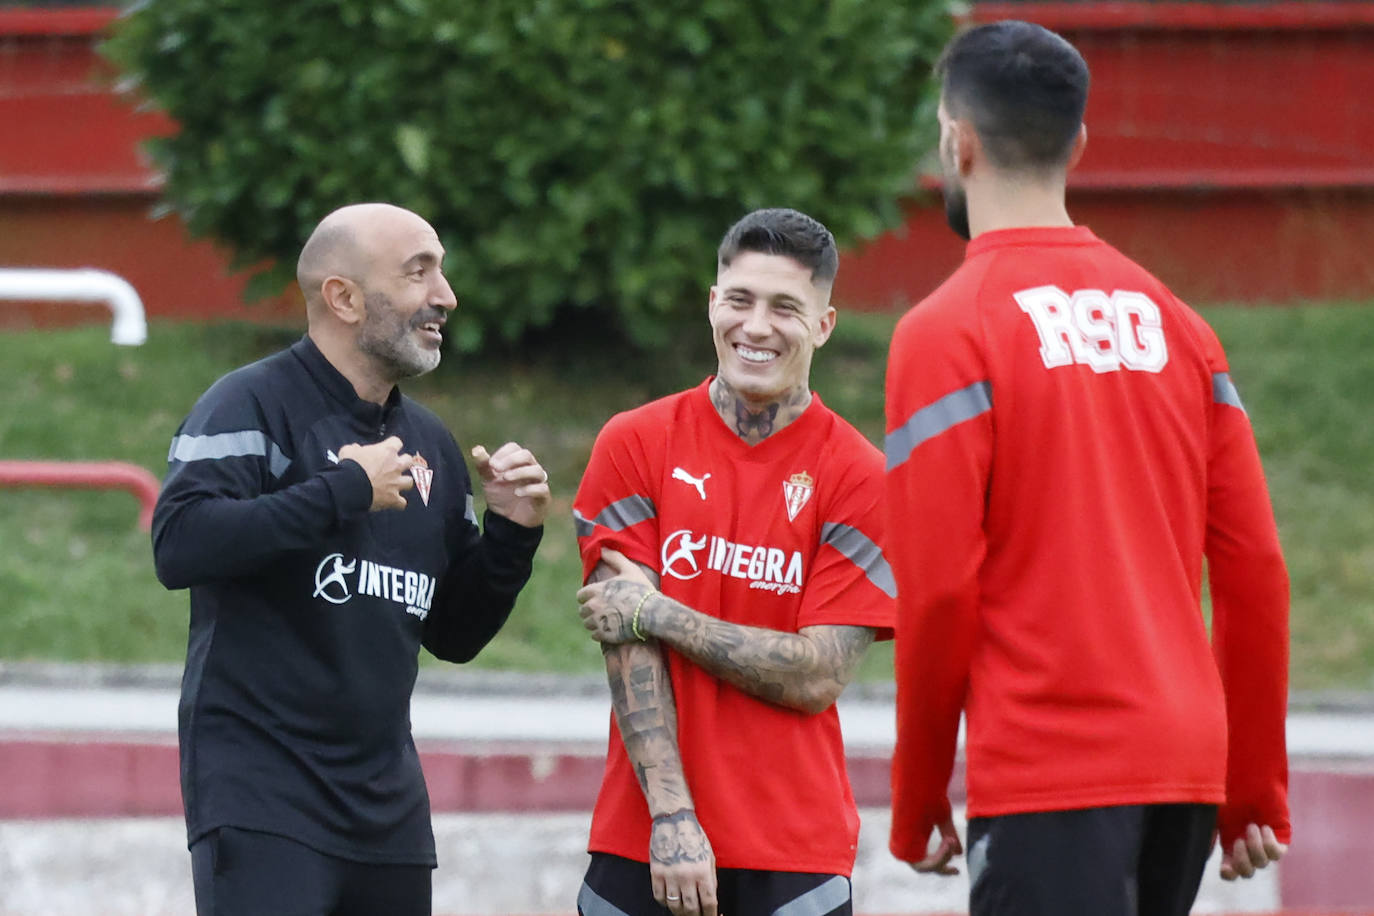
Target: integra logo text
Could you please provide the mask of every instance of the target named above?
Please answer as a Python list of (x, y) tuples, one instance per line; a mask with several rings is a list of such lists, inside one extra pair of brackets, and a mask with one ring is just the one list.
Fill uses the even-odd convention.
[(346, 563), (342, 554), (336, 552), (328, 555), (319, 563), (315, 575), (315, 589), (312, 597), (321, 598), (335, 605), (347, 603), (355, 594), (385, 599), (404, 606), (407, 613), (424, 620), (429, 614), (437, 580), (427, 574), (392, 567), (357, 558)]
[[(801, 589), (803, 578), (803, 561), (800, 551), (792, 551), (790, 556), (782, 550), (774, 547), (737, 544), (717, 536), (697, 535), (687, 528), (673, 532), (665, 539), (661, 548), (662, 574), (685, 580), (693, 579), (709, 568), (727, 577), (749, 580), (751, 589), (759, 589), (780, 594), (798, 593)], [(705, 551), (704, 564), (698, 554)]]

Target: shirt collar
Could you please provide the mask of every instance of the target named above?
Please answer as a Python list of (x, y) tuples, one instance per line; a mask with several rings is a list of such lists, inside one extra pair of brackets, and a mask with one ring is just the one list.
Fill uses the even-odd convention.
[(323, 354), (307, 333), (291, 347), (291, 351), (325, 392), (357, 418), (374, 425), (386, 418), (401, 403), (401, 390), (394, 384), (385, 403), (380, 405), (360, 398), (352, 384)]
[(966, 245), (966, 259), (991, 249), (1003, 247), (1061, 245), (1067, 246), (1091, 244), (1099, 241), (1087, 226), (1076, 225), (1072, 226), (1048, 226), (1001, 229), (983, 232)]

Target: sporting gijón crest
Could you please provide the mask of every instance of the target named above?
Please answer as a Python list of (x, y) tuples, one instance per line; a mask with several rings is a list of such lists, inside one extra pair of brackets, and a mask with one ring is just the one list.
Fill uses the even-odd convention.
[(791, 476), (783, 485), (786, 506), (790, 522), (794, 520), (811, 497), (814, 489), (814, 480), (807, 472), (803, 471)]
[(414, 457), (414, 462), (411, 468), (411, 475), (415, 483), (415, 487), (423, 502), (427, 506), (429, 501), (434, 472), (422, 455), (417, 452)]

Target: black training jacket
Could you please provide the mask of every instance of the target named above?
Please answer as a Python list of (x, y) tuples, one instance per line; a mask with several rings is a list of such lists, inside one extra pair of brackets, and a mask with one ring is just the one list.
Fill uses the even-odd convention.
[[(154, 515), (153, 542), (157, 576), (167, 588), (190, 588), (191, 620), (179, 713), (182, 788), (190, 843), (221, 825), (283, 834), (330, 855), (371, 863), (436, 864), (428, 798), (410, 729), (409, 706), (421, 644), (440, 658), (462, 662), (473, 658), (503, 624), (527, 576), (543, 529), (529, 529), (487, 512), (484, 535), (475, 522), (470, 481), (458, 445), (435, 415), (394, 389), (385, 406), (364, 401), (307, 337), (286, 350), (220, 378), (199, 400), (171, 443), (169, 469)], [(425, 459), (403, 511), (369, 512), (372, 486), (360, 464), (336, 459), (345, 444), (400, 436), (403, 451)]]

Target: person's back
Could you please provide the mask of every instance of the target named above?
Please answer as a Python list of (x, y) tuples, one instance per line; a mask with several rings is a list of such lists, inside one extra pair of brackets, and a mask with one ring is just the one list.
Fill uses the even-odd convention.
[[(1199, 605), (1207, 505), (1209, 442), (1218, 391), (1231, 392), (1220, 347), (1202, 320), (1141, 268), (1080, 227), (993, 231), (972, 242), (964, 268), (921, 307), (923, 323), (963, 325), (985, 364), (993, 427), (985, 529), (988, 549), (978, 576), (982, 628), (971, 659), (969, 698), (969, 790), (981, 813), (993, 814), (1048, 802), (1065, 807), (1137, 802), (1154, 792), (1163, 800), (1184, 790), (1224, 800), (1225, 701)], [(1277, 542), (1255, 545), (1281, 564)], [(1230, 531), (1230, 537), (1264, 536), (1261, 528)], [(919, 334), (914, 321), (897, 334)]]
[[(941, 60), (940, 153), (949, 225), (970, 241), (960, 270), (898, 323), (886, 378), (888, 530), (904, 532), (888, 544), (899, 592), (896, 664), (898, 732), (894, 758), (892, 851), (922, 871), (950, 873), (949, 860), (962, 849), (947, 796), (960, 711), (967, 715), (967, 784), (973, 913), (1183, 914), (1195, 896), (1215, 825), (1224, 843), (1223, 876), (1247, 875), (1282, 855), (1288, 836), (1284, 727), (1287, 681), (1287, 578), (1253, 436), (1214, 333), (1155, 278), (1068, 217), (1065, 178), (1086, 144), (1087, 64), (1065, 40), (1029, 23), (1003, 22), (973, 29), (953, 40)], [(1213, 597), (1211, 645), (1200, 602), (1204, 555)], [(929, 855), (925, 842), (935, 827), (943, 840)]]

